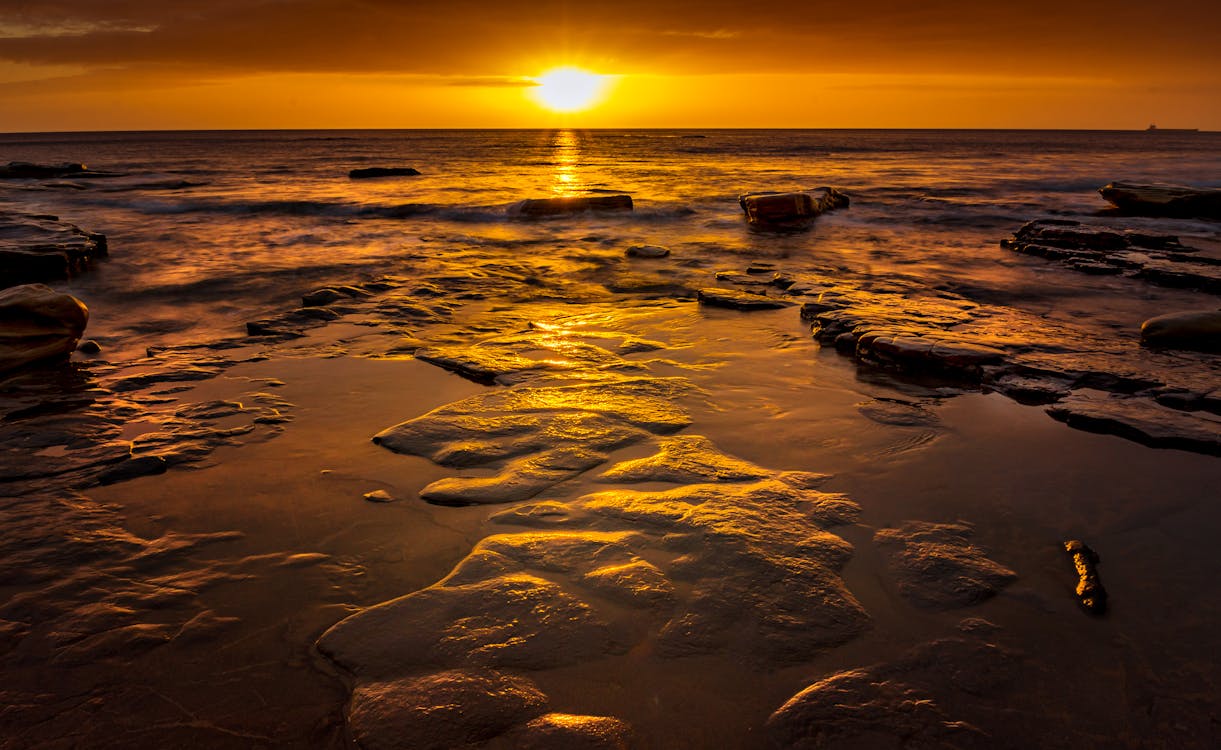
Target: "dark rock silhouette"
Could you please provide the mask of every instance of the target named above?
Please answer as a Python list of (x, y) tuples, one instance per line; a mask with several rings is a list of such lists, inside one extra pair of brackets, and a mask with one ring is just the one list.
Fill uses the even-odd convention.
[(417, 176), (421, 174), (418, 170), (410, 167), (370, 167), (354, 169), (349, 172), (349, 178), (354, 179), (362, 179), (407, 176)]
[(1116, 207), (1121, 213), (1140, 216), (1161, 216), (1221, 218), (1221, 189), (1159, 184), (1128, 183), (1115, 181), (1099, 189), (1101, 196)]

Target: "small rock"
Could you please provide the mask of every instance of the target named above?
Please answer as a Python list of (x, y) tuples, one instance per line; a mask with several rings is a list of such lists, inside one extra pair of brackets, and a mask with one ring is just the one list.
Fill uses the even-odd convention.
[(628, 247), (624, 254), (629, 257), (648, 258), (660, 258), (670, 256), (670, 250), (664, 247), (655, 245), (635, 245)]
[(365, 493), (363, 497), (366, 501), (378, 503), (387, 503), (395, 501), (395, 497), (385, 490), (380, 489)]
[(98, 354), (102, 351), (100, 344), (94, 340), (90, 339), (82, 342), (78, 345), (77, 350), (82, 353), (91, 355)]
[(410, 167), (370, 167), (354, 169), (349, 172), (349, 179), (361, 179), (402, 176), (417, 176), (421, 174), (418, 170)]
[(1071, 540), (1064, 543), (1065, 550), (1072, 558), (1078, 577), (1075, 593), (1082, 605), (1092, 614), (1101, 614), (1105, 612), (1107, 595), (1100, 581), (1096, 566), (1100, 559), (1097, 554), (1080, 540)]

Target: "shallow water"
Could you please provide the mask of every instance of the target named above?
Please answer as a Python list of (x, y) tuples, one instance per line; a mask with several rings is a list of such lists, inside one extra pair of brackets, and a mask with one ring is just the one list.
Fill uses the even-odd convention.
[[(1215, 389), (1221, 383), (1214, 355), (1148, 351), (1134, 342), (1140, 320), (1167, 309), (1216, 308), (1216, 296), (1126, 278), (1092, 277), (1000, 249), (996, 242), (1033, 217), (1058, 216), (1177, 235), (1207, 255), (1220, 249), (1215, 222), (1098, 216), (1097, 186), (1118, 178), (1207, 184), (1220, 171), (1215, 134), (803, 131), (473, 132), (0, 135), (0, 160), (81, 161), (124, 177), (0, 183), (0, 206), (29, 213), (52, 213), (110, 237), (111, 259), (59, 286), (86, 300), (102, 356), (4, 381), (6, 526), (14, 531), (0, 551), (0, 629), (6, 641), (4, 746), (369, 746), (398, 735), (410, 706), (389, 711), (389, 727), (362, 715), (369, 685), (409, 683), (457, 667), (533, 680), (556, 712), (614, 717), (632, 727), (629, 747), (788, 747), (769, 716), (803, 687), (849, 670), (888, 665), (875, 684), (900, 684), (942, 719), (905, 714), (904, 701), (866, 692), (847, 695), (866, 712), (824, 717), (829, 746), (876, 746), (899, 735), (952, 746), (1215, 746), (1217, 458), (1071, 430), (983, 385), (874, 369), (818, 345), (794, 307), (750, 313), (699, 306), (693, 291), (747, 283), (746, 267), (767, 262), (811, 291), (789, 301), (856, 294), (856, 305), (987, 338), (1030, 366)], [(414, 591), (460, 597), (462, 589), (526, 572), (572, 596), (615, 633), (606, 650), (553, 622), (537, 631), (507, 629), (506, 651), (536, 639), (555, 642), (551, 654), (527, 650), (498, 662), (483, 650), (403, 655), (369, 615), (346, 621), (355, 638), (326, 635), (329, 627)], [(526, 502), (450, 507), (421, 501), (440, 482), (508, 477), (489, 498), (530, 474), (486, 445), (460, 446), (471, 466), (393, 452), (368, 438), (406, 421), (464, 408), (495, 430), (496, 420), (576, 409), (622, 441), (603, 445), (577, 431), (543, 437), (596, 467), (553, 476)], [(679, 524), (659, 505), (634, 515), (594, 492), (698, 487), (694, 480), (600, 481), (603, 470), (651, 455), (677, 436), (701, 436), (770, 477), (776, 471), (829, 473), (813, 494), (773, 498), (773, 518), (736, 494), (742, 480), (714, 483), (720, 495)], [(496, 576), (478, 567), (472, 548), (541, 533), (630, 533), (634, 551), (674, 589), (670, 603), (642, 608), (591, 585), (586, 561), (549, 557)], [(976, 567), (998, 564), (1017, 578), (948, 607), (917, 606), (877, 532), (913, 521), (973, 526), (968, 546), (949, 550)], [(851, 194), (852, 207), (822, 217), (806, 232), (775, 234), (750, 230), (736, 205), (736, 194), (830, 184)], [(514, 220), (506, 209), (518, 199), (593, 190), (629, 191), (637, 202), (632, 214)], [(366, 296), (336, 302), (334, 319), (293, 320), (301, 336), (245, 337), (244, 323), (263, 318), (285, 322), (303, 293), (328, 285), (373, 283)], [(1072, 597), (1073, 569), (1058, 545), (1074, 536), (1101, 553), (1112, 611), (1104, 619), (1083, 614)], [(168, 455), (168, 471), (97, 487), (116, 449)], [(798, 521), (792, 507), (842, 492), (860, 513), (850, 522)], [(496, 385), (478, 384), (430, 364), (442, 355), (495, 359)], [(409, 164), (426, 173), (416, 178), (348, 181), (345, 171), (359, 166)], [(497, 514), (545, 500), (570, 515), (559, 527)], [(410, 603), (402, 633), (449, 627), (438, 605)], [(945, 650), (949, 682), (903, 655), (930, 642)], [(662, 244), (672, 251), (662, 260), (625, 260), (629, 244)], [(526, 410), (487, 398), (537, 393), (538, 404)], [(664, 388), (667, 427), (643, 417)], [(946, 737), (938, 726), (958, 722), (975, 728)], [(363, 493), (386, 490), (394, 503), (369, 503)], [(852, 546), (844, 565), (810, 561), (835, 560), (844, 541)]]

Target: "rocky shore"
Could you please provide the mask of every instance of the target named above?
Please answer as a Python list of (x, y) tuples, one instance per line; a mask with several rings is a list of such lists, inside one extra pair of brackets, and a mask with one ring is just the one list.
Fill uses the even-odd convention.
[[(1043, 416), (995, 440), (994, 491), (1018, 493), (1011, 507), (950, 490), (977, 454), (953, 436), (984, 420), (1003, 433), (1036, 405), (1069, 426), (1163, 449), (1188, 478), (1151, 502), (1157, 513), (1213, 516), (1190, 502), (1190, 472), (1207, 481), (1221, 451), (1221, 368), (1212, 353), (1213, 318), (1160, 320), (1150, 308), (1146, 327), (1066, 320), (915, 275), (857, 279), (820, 261), (788, 256), (730, 259), (681, 245), (628, 244), (594, 236), (556, 253), (508, 253), (474, 243), (406, 254), (387, 272), (292, 290), (301, 302), (252, 319), (223, 339), (155, 346), (135, 360), (72, 352), (84, 329), (61, 332), (58, 357), (21, 360), (0, 382), (0, 517), (9, 529), (0, 576), (13, 593), (0, 606), (11, 705), (0, 726), (50, 743), (199, 742), (377, 748), (626, 748), (739, 746), (784, 748), (908, 746), (971, 747), (1094, 746), (1114, 737), (1133, 748), (1169, 730), (1180, 747), (1209, 747), (1217, 732), (1206, 720), (1219, 686), (1189, 648), (1165, 654), (1169, 677), (1150, 666), (1152, 636), (1140, 621), (1086, 618), (1077, 608), (1078, 576), (1061, 543), (1086, 531), (1149, 553), (1148, 509), (1085, 503), (1080, 487), (1011, 481), (1025, 465), (1004, 455), (1024, 433), (1074, 446), (1083, 483), (1103, 477), (1099, 464), (1128, 479), (1158, 464), (1143, 447), (1066, 431)], [(1216, 309), (1216, 253), (1108, 220), (1106, 225), (1036, 220), (987, 253), (1099, 278), (1132, 296), (1151, 286)], [(809, 232), (812, 216), (847, 207), (847, 196), (828, 188), (818, 200), (743, 195), (744, 221)], [(106, 241), (46, 216), (16, 218), (24, 252), (87, 256)], [(1165, 609), (1199, 594), (1197, 614), (1166, 628), (1200, 640), (1221, 602), (1195, 585), (1208, 567), (1192, 557), (1185, 576), (1158, 593)], [(632, 209), (630, 195), (528, 200), (514, 209), (524, 217), (573, 218)], [(1107, 555), (1108, 584), (1119, 619), (1149, 605), (1138, 563)], [(240, 670), (218, 678), (212, 658), (285, 689), (257, 694), (278, 718), (253, 718)], [(206, 684), (209, 706), (185, 709), (164, 665)], [(948, 443), (931, 490), (918, 491), (916, 455)], [(1153, 582), (1181, 567), (1186, 543), (1146, 561)], [(272, 614), (265, 600), (284, 581), (309, 588)], [(1081, 669), (1088, 691), (1065, 680), (1064, 669)], [(103, 707), (121, 692), (126, 719)], [(1129, 682), (1108, 680), (1118, 660)], [(52, 718), (81, 717), (80, 730)]]

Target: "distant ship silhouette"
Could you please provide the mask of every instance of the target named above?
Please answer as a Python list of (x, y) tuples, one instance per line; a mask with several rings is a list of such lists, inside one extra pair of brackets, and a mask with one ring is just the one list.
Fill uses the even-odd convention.
[(1151, 124), (1146, 128), (1145, 132), (1156, 133), (1195, 133), (1200, 132), (1198, 128), (1160, 128), (1155, 124)]

